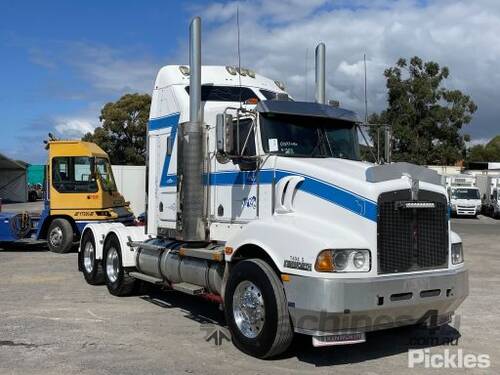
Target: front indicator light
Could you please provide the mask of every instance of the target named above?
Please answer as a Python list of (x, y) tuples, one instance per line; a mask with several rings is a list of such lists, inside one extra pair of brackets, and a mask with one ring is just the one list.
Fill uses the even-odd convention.
[(318, 272), (333, 272), (334, 268), (333, 265), (333, 261), (332, 254), (331, 250), (324, 250), (318, 255), (315, 266), (315, 270)]

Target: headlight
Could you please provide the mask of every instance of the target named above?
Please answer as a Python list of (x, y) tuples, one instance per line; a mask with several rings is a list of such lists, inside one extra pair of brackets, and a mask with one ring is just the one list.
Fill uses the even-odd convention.
[(453, 243), (451, 246), (451, 256), (452, 264), (456, 265), (464, 262), (463, 249), (462, 243)]
[(328, 249), (320, 252), (317, 258), (315, 266), (315, 270), (319, 272), (366, 272), (370, 271), (371, 265), (371, 255), (369, 250), (361, 249)]

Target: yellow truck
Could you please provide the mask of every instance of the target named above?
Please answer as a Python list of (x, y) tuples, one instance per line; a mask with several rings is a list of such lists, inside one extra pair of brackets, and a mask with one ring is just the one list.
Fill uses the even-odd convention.
[(93, 143), (68, 140), (52, 140), (47, 143), (48, 149), (48, 162), (46, 168), (44, 203), (44, 209), (38, 217), (27, 213), (18, 213), (0, 212), (0, 243), (23, 243), (35, 241), (46, 241), (50, 250), (57, 253), (64, 253), (70, 251), (74, 242), (79, 240), (83, 228), (89, 223), (110, 222), (121, 222), (127, 225), (134, 223), (135, 218), (124, 198), (117, 190), (108, 156), (100, 147)]

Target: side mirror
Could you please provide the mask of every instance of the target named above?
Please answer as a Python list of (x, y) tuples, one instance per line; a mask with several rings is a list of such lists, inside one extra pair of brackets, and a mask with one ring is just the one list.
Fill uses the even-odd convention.
[(232, 115), (226, 114), (221, 113), (216, 115), (216, 144), (217, 152), (223, 154), (232, 154), (234, 150), (234, 144), (233, 133), (232, 129), (233, 119)]

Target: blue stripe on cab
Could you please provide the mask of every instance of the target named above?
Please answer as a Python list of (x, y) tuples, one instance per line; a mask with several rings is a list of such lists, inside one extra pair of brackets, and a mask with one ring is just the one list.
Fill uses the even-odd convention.
[[(373, 221), (377, 221), (377, 207), (376, 203), (363, 197), (330, 184), (323, 181), (317, 180), (305, 175), (301, 175), (304, 179), (304, 181), (298, 185), (298, 189), (318, 197), (322, 199), (344, 208), (354, 213)], [(211, 173), (208, 180), (209, 185), (216, 186), (247, 185), (252, 185), (258, 182), (262, 184), (270, 184), (275, 177), (277, 182), (284, 177), (292, 175), (300, 175), (292, 172), (279, 170), (275, 172), (271, 170), (262, 170), (258, 172), (253, 171), (249, 172), (223, 172)]]
[[(176, 135), (178, 128), (180, 113), (175, 113), (166, 116), (152, 119), (149, 120), (148, 131), (152, 131), (161, 129), (172, 128), (171, 131), (170, 136), (176, 143)], [(160, 187), (176, 186), (176, 181), (177, 179), (175, 174), (168, 174), (171, 159), (171, 155), (165, 154), (165, 158), (162, 170), (162, 173), (160, 181)]]
[(148, 130), (151, 131), (172, 127), (178, 125), (180, 116), (180, 113), (174, 113), (169, 115), (161, 117), (150, 119), (148, 125)]

